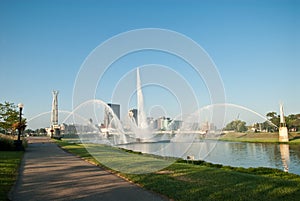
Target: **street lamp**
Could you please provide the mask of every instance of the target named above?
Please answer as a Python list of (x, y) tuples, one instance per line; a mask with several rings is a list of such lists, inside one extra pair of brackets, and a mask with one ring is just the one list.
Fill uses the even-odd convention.
[(17, 144), (17, 149), (20, 150), (21, 150), (22, 142), (20, 139), (21, 134), (22, 116), (22, 112), (24, 105), (21, 103), (18, 104), (19, 112), (19, 121), (18, 136), (17, 142), (16, 146)]

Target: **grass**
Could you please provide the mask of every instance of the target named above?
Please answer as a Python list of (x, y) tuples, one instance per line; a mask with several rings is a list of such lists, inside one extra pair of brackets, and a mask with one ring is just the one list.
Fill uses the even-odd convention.
[[(70, 144), (64, 141), (56, 141), (60, 146), (66, 149), (70, 152), (80, 156), (86, 160), (91, 161), (92, 163), (100, 165), (97, 161), (101, 161), (101, 166), (102, 166), (108, 169), (111, 168), (119, 172), (139, 174), (144, 173), (149, 173), (163, 168), (173, 163), (177, 159), (170, 157), (159, 157), (148, 154), (143, 154), (140, 152), (135, 152), (119, 148), (115, 148), (110, 146), (98, 144), (86, 144), (84, 145), (72, 143)], [(92, 156), (88, 153), (93, 153), (93, 156)]]
[(18, 151), (0, 151), (0, 200), (8, 200), (7, 196), (17, 177), (18, 169), (24, 152)]
[[(184, 201), (189, 200), (273, 200), (297, 200), (300, 196), (300, 176), (283, 172), (277, 169), (263, 168), (236, 168), (227, 166), (217, 165), (200, 161), (196, 161), (192, 164), (184, 160), (178, 160), (162, 170), (146, 174), (127, 174), (118, 172), (118, 174), (148, 189), (164, 195), (175, 200), (180, 200)], [(91, 156), (81, 144), (69, 144), (66, 142), (62, 141), (58, 142), (61, 147), (87, 160), (90, 160), (99, 165), (103, 166), (102, 161), (101, 164)], [(136, 156), (144, 155), (139, 153), (129, 153), (134, 160), (146, 160)], [(111, 152), (120, 152), (120, 149), (112, 148)], [(121, 163), (122, 159), (115, 159)], [(100, 151), (103, 147), (99, 146), (98, 148)], [(129, 160), (127, 158), (122, 160)]]
[[(227, 141), (242, 142), (261, 143), (279, 143), (278, 135), (280, 134), (276, 133), (256, 133), (248, 132), (244, 133), (235, 132), (231, 133), (228, 133), (220, 137), (219, 140)], [(290, 141), (287, 143), (292, 144), (300, 144), (300, 134), (296, 133), (289, 133), (289, 135)]]
[(212, 167), (204, 165), (196, 165), (184, 163), (175, 163), (164, 170), (168, 174), (160, 174), (156, 173), (145, 175), (127, 175), (131, 180), (140, 184), (146, 188), (165, 195), (176, 200), (296, 200), (300, 195), (300, 178), (297, 176), (289, 175), (285, 173), (274, 170), (262, 170), (258, 168), (254, 170), (239, 169), (222, 167)]

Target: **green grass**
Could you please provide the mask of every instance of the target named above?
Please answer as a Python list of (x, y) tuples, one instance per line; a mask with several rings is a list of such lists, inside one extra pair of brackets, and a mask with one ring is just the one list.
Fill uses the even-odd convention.
[[(222, 136), (218, 139), (224, 141), (241, 142), (260, 143), (280, 143), (278, 137), (278, 132), (276, 133), (258, 133), (248, 132), (244, 133), (234, 132), (232, 133), (228, 133), (223, 136)], [(294, 132), (289, 134), (290, 141), (287, 143), (292, 144), (300, 144), (300, 135), (297, 133)]]
[(8, 200), (7, 196), (17, 177), (18, 169), (24, 152), (18, 151), (0, 151), (0, 200)]
[[(69, 151), (80, 156), (86, 160), (91, 161), (96, 164), (98, 164), (98, 161), (101, 161), (101, 165), (107, 168), (111, 168), (119, 172), (132, 173), (147, 173), (151, 172), (156, 171), (172, 164), (177, 159), (169, 157), (156, 157), (152, 155), (147, 154), (143, 154), (140, 152), (134, 152), (119, 148), (115, 148), (110, 146), (98, 144), (88, 144), (82, 145), (73, 143), (69, 144), (64, 141), (57, 141), (58, 144)], [(93, 156), (92, 156), (88, 153), (93, 153)]]
[[(179, 160), (160, 171), (146, 174), (130, 174), (118, 173), (129, 180), (139, 184), (145, 188), (167, 196), (175, 200), (259, 200), (298, 200), (300, 196), (300, 176), (283, 172), (277, 169), (263, 168), (236, 168), (227, 166), (217, 165), (200, 161), (196, 161), (192, 164), (183, 160)], [(71, 144), (63, 141), (58, 143), (65, 149), (75, 154), (99, 164), (86, 150), (83, 145), (75, 144)], [(143, 155), (139, 153), (127, 153), (137, 160), (144, 160), (146, 159), (135, 157)], [(115, 150), (115, 152), (119, 152), (118, 148), (110, 148)], [(97, 148), (100, 150), (102, 145)], [(117, 161), (122, 161), (122, 158)]]

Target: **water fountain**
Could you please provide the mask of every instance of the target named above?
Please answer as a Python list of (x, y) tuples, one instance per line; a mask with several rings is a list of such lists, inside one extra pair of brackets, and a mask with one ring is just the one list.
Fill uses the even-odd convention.
[(133, 133), (132, 137), (138, 142), (146, 142), (150, 141), (153, 136), (153, 131), (149, 126), (147, 122), (147, 120), (144, 108), (144, 99), (142, 90), (142, 86), (140, 76), (139, 68), (137, 68), (136, 77), (137, 100), (137, 122), (133, 115), (130, 117), (130, 128)]

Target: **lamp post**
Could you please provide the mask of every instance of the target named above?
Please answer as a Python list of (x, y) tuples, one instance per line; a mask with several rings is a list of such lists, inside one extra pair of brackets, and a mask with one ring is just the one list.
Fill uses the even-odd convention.
[(18, 138), (16, 142), (16, 146), (17, 150), (21, 150), (22, 146), (22, 142), (20, 138), (21, 134), (22, 117), (22, 112), (24, 105), (21, 103), (18, 104), (19, 112), (19, 123), (18, 134)]

